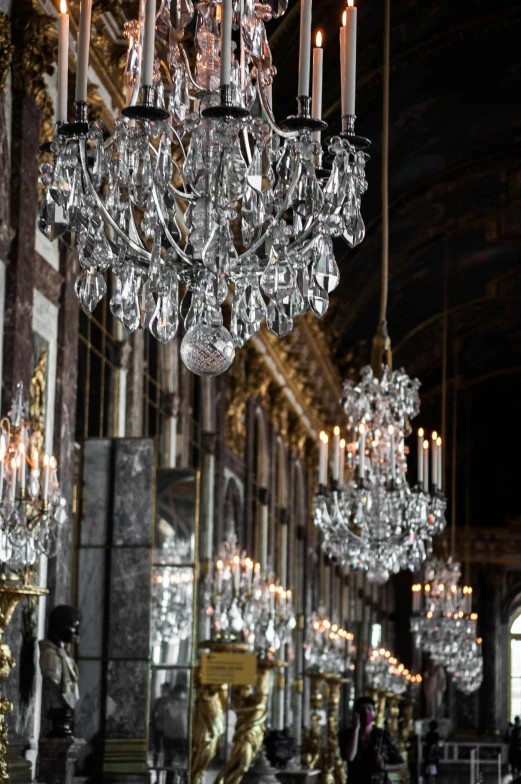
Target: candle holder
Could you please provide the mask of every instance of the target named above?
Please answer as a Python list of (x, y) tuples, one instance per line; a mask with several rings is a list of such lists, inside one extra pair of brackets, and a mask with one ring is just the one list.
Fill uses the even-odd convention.
[(349, 114), (347, 115), (343, 115), (341, 119), (342, 126), (341, 137), (347, 139), (356, 151), (368, 149), (371, 145), (370, 140), (364, 137), (358, 136), (355, 133), (355, 124), (356, 116)]
[(150, 85), (144, 85), (141, 91), (141, 103), (126, 107), (122, 110), (122, 114), (128, 119), (144, 122), (162, 122), (168, 119), (170, 116), (169, 112), (163, 108), (156, 105), (156, 91), (154, 87)]
[(72, 123), (63, 122), (57, 128), (57, 134), (65, 137), (86, 136), (89, 130), (88, 113), (89, 104), (85, 101), (75, 101), (75, 121)]
[(291, 131), (300, 131), (321, 132), (327, 129), (327, 122), (311, 117), (311, 98), (308, 96), (297, 96), (297, 115), (289, 115), (283, 123), (283, 127)]
[(209, 106), (201, 111), (201, 117), (213, 119), (220, 119), (240, 121), (250, 117), (250, 112), (246, 109), (240, 106), (233, 104), (232, 99), (232, 89), (230, 85), (222, 85), (220, 89), (220, 104), (213, 106)]

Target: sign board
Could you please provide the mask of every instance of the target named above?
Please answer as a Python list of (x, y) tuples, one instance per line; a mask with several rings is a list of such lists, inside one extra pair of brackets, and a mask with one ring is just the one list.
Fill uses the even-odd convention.
[(203, 653), (201, 660), (201, 683), (209, 685), (252, 685), (256, 683), (257, 665), (257, 658), (255, 654), (239, 653)]

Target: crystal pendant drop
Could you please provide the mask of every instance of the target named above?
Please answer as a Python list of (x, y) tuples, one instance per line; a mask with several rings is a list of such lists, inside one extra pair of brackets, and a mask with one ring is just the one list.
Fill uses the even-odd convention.
[(200, 322), (191, 327), (184, 337), (181, 344), (181, 354), (183, 361), (189, 370), (197, 375), (206, 376), (213, 376), (221, 374), (229, 368), (235, 358), (235, 348), (231, 334), (224, 326), (214, 327)]
[(102, 275), (94, 268), (91, 270), (83, 270), (78, 277), (76, 283), (76, 292), (85, 313), (90, 314), (93, 312), (97, 305), (105, 295), (107, 290), (106, 283)]
[(178, 328), (178, 288), (176, 279), (171, 285), (168, 292), (159, 294), (156, 307), (150, 326), (150, 332), (162, 343), (166, 343), (174, 338)]
[(286, 315), (283, 308), (279, 306), (278, 302), (274, 300), (270, 300), (267, 310), (266, 319), (267, 328), (278, 337), (281, 338), (285, 337), (293, 329), (293, 322), (291, 318)]
[(309, 300), (311, 308), (317, 317), (321, 318), (327, 310), (329, 305), (329, 300), (328, 293), (319, 284), (313, 275), (309, 293)]
[(315, 250), (317, 257), (313, 264), (313, 272), (315, 279), (321, 288), (325, 289), (329, 293), (333, 291), (338, 285), (340, 279), (340, 275), (334, 255), (334, 251), (330, 237), (320, 237), (317, 243)]

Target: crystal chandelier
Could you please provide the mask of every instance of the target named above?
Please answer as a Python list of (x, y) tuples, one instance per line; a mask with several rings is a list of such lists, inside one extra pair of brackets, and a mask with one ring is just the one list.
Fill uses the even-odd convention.
[(432, 559), (425, 565), (424, 582), (413, 585), (413, 616), (410, 623), (416, 646), (428, 654), (436, 664), (442, 666), (452, 675), (456, 687), (467, 694), (478, 689), (482, 681), (482, 673), (481, 638), (476, 638), (478, 615), (472, 612), (472, 586), (459, 586), (461, 574), (460, 563), (447, 559)]
[(188, 638), (191, 630), (193, 617), (193, 574), (192, 569), (169, 568), (161, 566), (154, 568), (153, 575), (151, 626), (151, 637), (154, 645), (159, 645), (163, 643), (180, 642)]
[(34, 564), (39, 555), (53, 555), (56, 539), (57, 526), (62, 525), (67, 519), (65, 499), (61, 496), (58, 480), (56, 459), (42, 452), (43, 434), (39, 426), (28, 419), (28, 406), (24, 400), (23, 384), (20, 382), (7, 417), (0, 421), (0, 561), (7, 564), (14, 571)]
[[(323, 535), (323, 548), (329, 555), (349, 564), (352, 569), (365, 571), (371, 583), (385, 583), (391, 574), (407, 568), (416, 571), (431, 551), (432, 538), (445, 527), (445, 500), (434, 481), (432, 495), (429, 486), (428, 470), (422, 482), (411, 490), (407, 481), (407, 465), (405, 441), (411, 430), (410, 420), (419, 413), (419, 380), (409, 378), (405, 370), (392, 370), (391, 342), (386, 327), (389, 268), (388, 223), (389, 76), (390, 8), (385, 4), (384, 45), (382, 163), (382, 285), (378, 328), (373, 341), (371, 365), (362, 368), (358, 382), (348, 381), (344, 383), (343, 405), (347, 416), (347, 428), (352, 440), (347, 446), (348, 480), (344, 487), (344, 455), (339, 446), (340, 428), (335, 428), (333, 479), (330, 492), (327, 487), (328, 437), (321, 433), (319, 487), (315, 500), (315, 523)], [(441, 462), (441, 444), (436, 437), (433, 453), (435, 463)]]
[(305, 658), (310, 671), (314, 670), (325, 673), (340, 673), (354, 669), (351, 659), (355, 651), (353, 643), (354, 635), (329, 620), (326, 616), (324, 610), (320, 611), (313, 614), (308, 631)]
[(223, 543), (208, 575), (206, 586), (206, 611), (212, 622), (212, 634), (214, 639), (224, 641), (241, 641), (263, 657), (270, 656), (290, 641), (296, 622), (292, 607), (292, 592), (285, 589), (274, 575), (263, 573), (260, 563), (254, 563), (238, 545), (233, 537), (229, 542)]
[[(319, 472), (319, 489), (315, 499), (315, 523), (323, 535), (323, 548), (327, 554), (349, 564), (352, 569), (366, 571), (371, 582), (382, 583), (401, 569), (417, 571), (432, 549), (432, 539), (445, 528), (446, 499), (436, 484), (430, 486), (428, 473), (429, 457), (428, 441), (421, 446), (422, 473), (418, 484), (411, 489), (408, 483), (405, 438), (410, 432), (410, 419), (418, 413), (418, 380), (411, 381), (404, 371), (393, 371), (386, 365), (381, 378), (376, 377), (371, 367), (363, 368), (359, 383), (346, 382), (344, 386), (344, 406), (347, 416), (347, 430), (352, 440), (340, 439), (340, 428), (335, 428), (333, 439), (333, 468), (331, 484), (328, 488), (328, 438), (323, 432), (320, 437)], [(437, 469), (431, 476), (436, 483), (441, 476), (441, 439), (436, 436), (431, 460)]]
[[(78, 252), (81, 270), (75, 289), (84, 310), (90, 314), (107, 292), (106, 272), (114, 276), (110, 309), (129, 331), (147, 328), (158, 341), (167, 342), (175, 336), (181, 315), (186, 332), (180, 349), (184, 363), (195, 373), (214, 376), (229, 368), (236, 349), (257, 332), (264, 317), (268, 328), (280, 338), (291, 332), (294, 318), (310, 309), (321, 318), (340, 279), (333, 251), (333, 238), (342, 237), (352, 248), (363, 240), (365, 232), (359, 204), (366, 187), (365, 170), (367, 140), (354, 136), (356, 9), (349, 0), (340, 32), (342, 98), (342, 133), (328, 141), (328, 165), (323, 164), (321, 133), (327, 126), (321, 119), (323, 53), (318, 38), (313, 53), (313, 97), (309, 96), (311, 49), (311, 0), (302, 0), (299, 71), (298, 112), (278, 127), (271, 108), (271, 93), (275, 72), (264, 22), (284, 15), (288, 0), (255, 3), (251, 0), (201, 0), (193, 6), (191, 0), (163, 0), (157, 12), (156, 0), (141, 0), (139, 20), (125, 23), (128, 51), (124, 75), (128, 105), (107, 142), (102, 122), (87, 123), (87, 79), (91, 0), (82, 0), (78, 52), (75, 123), (67, 123), (66, 69), (59, 68), (59, 110), (52, 149), (53, 163), (42, 163), (40, 182), (47, 188), (38, 226), (50, 240), (60, 237)], [(68, 18), (65, 6), (60, 15), (60, 61), (67, 62)], [(189, 26), (194, 29), (196, 61), (191, 65), (182, 42)], [(232, 303), (229, 328), (223, 323), (223, 303)]]
[(421, 676), (411, 674), (408, 669), (393, 656), (390, 651), (383, 648), (375, 649), (371, 650), (365, 666), (365, 674), (367, 683), (370, 688), (384, 691), (399, 696), (403, 695), (407, 690), (410, 684), (418, 684), (422, 682)]

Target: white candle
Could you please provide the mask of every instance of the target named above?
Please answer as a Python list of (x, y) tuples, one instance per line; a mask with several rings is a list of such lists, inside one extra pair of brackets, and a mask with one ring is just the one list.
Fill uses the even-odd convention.
[(247, 589), (249, 593), (251, 590), (252, 584), (253, 566), (253, 562), (248, 557), (245, 561), (246, 573)]
[(340, 459), (340, 428), (336, 425), (333, 432), (334, 433), (333, 442), (333, 479), (337, 482), (339, 477)]
[(437, 458), (437, 433), (435, 430), (432, 434), (432, 443), (431, 466), (431, 472), (432, 476), (431, 479), (433, 487), (438, 487), (437, 468), (438, 463)]
[(237, 554), (233, 559), (234, 586), (237, 593), (239, 592), (240, 586), (240, 559)]
[(25, 488), (26, 466), (26, 462), (25, 447), (22, 442), (19, 447), (20, 475), (19, 479), (21, 488), (23, 489)]
[(349, 115), (355, 115), (356, 73), (356, 50), (357, 28), (357, 10), (354, 4), (354, 0), (348, 0), (348, 5), (343, 14), (342, 20), (343, 24), (340, 30), (341, 77), (341, 108), (342, 116)]
[(429, 443), (427, 439), (423, 443), (423, 488), (426, 493), (429, 489)]
[(418, 433), (418, 452), (417, 456), (418, 462), (417, 471), (418, 475), (417, 480), (420, 485), (423, 481), (423, 442), (424, 432), (423, 428), (419, 428)]
[(298, 96), (309, 96), (310, 65), (311, 51), (311, 34), (312, 12), (312, 0), (301, 0), (300, 7), (300, 37), (299, 60), (298, 89)]
[(59, 25), (58, 54), (58, 94), (56, 118), (57, 122), (67, 122), (67, 115), (68, 83), (68, 60), (69, 38), (69, 16), (67, 12), (66, 0), (61, 0), (60, 4)]
[(49, 485), (50, 471), (50, 460), (48, 455), (44, 455), (44, 473), (43, 496), (43, 500), (46, 501), (48, 500)]
[(216, 580), (216, 589), (219, 594), (222, 590), (223, 570), (223, 564), (222, 560), (218, 560), (216, 564), (217, 569)]
[(420, 609), (420, 601), (421, 587), (418, 583), (412, 586), (413, 596), (413, 612), (417, 613)]
[(141, 86), (153, 86), (153, 76), (155, 53), (155, 33), (156, 11), (156, 0), (146, 0), (144, 27), (143, 42), (142, 70), (141, 77)]
[(319, 457), (319, 484), (323, 486), (327, 485), (327, 475), (328, 453), (328, 438), (324, 431), (320, 432)]
[(233, 0), (222, 0), (221, 33), (221, 51), (220, 74), (220, 81), (222, 87), (230, 84), (232, 49), (232, 28), (233, 6)]
[(342, 489), (344, 487), (345, 473), (345, 451), (346, 443), (345, 439), (341, 439), (340, 442), (339, 470), (339, 489)]
[(362, 422), (359, 427), (359, 431), (360, 435), (359, 440), (359, 481), (363, 480), (364, 476), (365, 466), (365, 441), (366, 437), (365, 426)]
[(77, 52), (77, 67), (75, 100), (86, 102), (87, 98), (88, 70), (89, 64), (90, 29), (91, 24), (92, 0), (82, 0), (81, 5)]
[(438, 487), (442, 492), (443, 488), (442, 467), (442, 441), (441, 437), (438, 437), (436, 442), (437, 450), (437, 471)]
[(14, 457), (11, 462), (11, 484), (10, 488), (11, 496), (11, 501), (14, 502), (16, 495), (16, 487), (17, 467), (17, 463)]
[(395, 445), (394, 430), (394, 426), (390, 425), (388, 429), (390, 441), (390, 451), (391, 473), (391, 478), (394, 483), (396, 479), (396, 466)]
[(271, 584), (269, 588), (270, 594), (270, 609), (272, 614), (274, 613), (275, 605), (275, 594), (276, 588), (274, 584)]
[[(322, 34), (319, 30), (316, 37), (316, 45), (313, 51), (313, 69), (312, 92), (312, 105), (311, 114), (314, 119), (322, 119), (322, 105), (323, 83), (323, 61)], [(321, 131), (316, 131), (313, 135), (316, 141), (320, 142), (321, 136)]]

